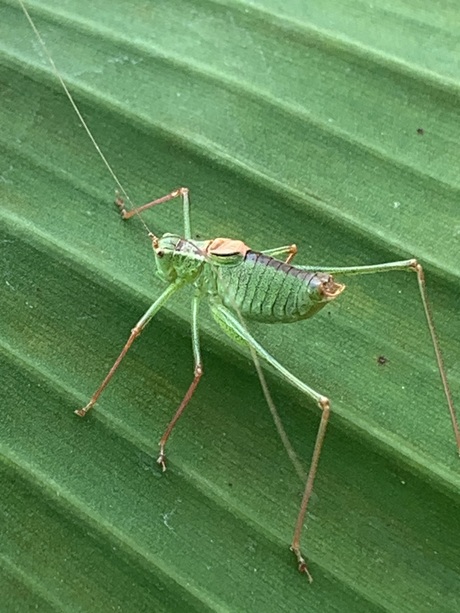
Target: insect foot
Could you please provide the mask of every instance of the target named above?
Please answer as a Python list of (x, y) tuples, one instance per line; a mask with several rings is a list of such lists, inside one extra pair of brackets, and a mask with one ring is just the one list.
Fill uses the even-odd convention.
[(304, 573), (306, 574), (308, 579), (309, 583), (313, 583), (313, 579), (308, 569), (307, 564), (300, 551), (300, 549), (291, 546), (291, 550), (295, 555), (297, 559), (299, 572)]
[(75, 410), (74, 413), (81, 417), (84, 417), (88, 411), (92, 408), (93, 404), (94, 403), (89, 402), (86, 406), (80, 409)]
[(166, 465), (165, 460), (166, 460), (165, 456), (164, 449), (163, 445), (160, 445), (160, 453), (157, 459), (157, 465), (158, 463), (161, 467), (162, 469), (162, 473), (166, 471)]
[(115, 193), (115, 198), (114, 202), (118, 209), (122, 218), (124, 219), (127, 214), (127, 211), (126, 211), (124, 199), (120, 196), (120, 194), (118, 190), (116, 190)]

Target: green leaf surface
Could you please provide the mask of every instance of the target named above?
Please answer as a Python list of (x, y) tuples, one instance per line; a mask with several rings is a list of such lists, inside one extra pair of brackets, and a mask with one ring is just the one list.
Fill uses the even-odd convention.
[[(91, 415), (79, 421), (72, 410), (85, 404), (111, 365), (133, 326), (164, 287), (155, 276), (150, 242), (138, 220), (123, 224), (112, 205), (114, 183), (77, 119), (17, 2), (0, 2), (0, 216), (1, 284), (0, 349), (2, 404), (0, 427), (0, 589), (3, 611), (141, 611), (449, 613), (460, 609), (459, 504), (460, 466), (414, 275), (405, 272), (346, 278), (347, 292), (312, 320), (288, 326), (251, 326), (258, 339), (291, 371), (331, 399), (333, 410), (303, 545), (315, 583), (297, 573), (289, 545), (303, 488), (280, 442), (248, 354), (219, 331), (203, 307), (201, 336), (205, 376), (169, 442), (167, 472), (161, 475), (156, 465), (157, 442), (192, 379), (193, 365), (189, 327), (190, 291), (185, 291), (161, 311), (132, 350)], [(458, 50), (459, 3), (391, 0), (307, 3), (303, 0), (143, 1), (34, 0), (28, 4), (37, 26), (96, 139), (133, 201), (140, 204), (183, 184), (192, 190), (194, 237), (239, 237), (257, 250), (296, 242), (299, 264), (330, 266), (372, 264), (415, 256), (424, 264), (430, 300), (454, 398), (460, 399), (459, 222), (460, 64)], [(317, 407), (267, 368), (267, 380), (290, 440), (306, 467), (310, 459), (319, 418)], [(145, 220), (155, 233), (181, 232), (181, 206), (170, 203), (145, 214)]]

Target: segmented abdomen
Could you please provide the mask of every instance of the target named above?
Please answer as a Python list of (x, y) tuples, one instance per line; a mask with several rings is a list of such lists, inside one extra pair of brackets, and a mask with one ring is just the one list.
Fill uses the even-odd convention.
[(217, 292), (225, 305), (245, 318), (268, 323), (287, 323), (307, 318), (315, 314), (325, 303), (311, 297), (312, 287), (309, 292), (309, 286), (316, 276), (314, 272), (303, 270), (290, 265), (258, 252), (248, 251), (241, 263), (235, 266), (220, 266), (216, 271)]

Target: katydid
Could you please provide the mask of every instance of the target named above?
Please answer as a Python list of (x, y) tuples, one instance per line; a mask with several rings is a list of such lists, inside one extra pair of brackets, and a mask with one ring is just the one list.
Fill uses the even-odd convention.
[[(302, 531), (313, 488), (330, 413), (330, 400), (295, 376), (258, 343), (246, 326), (246, 320), (273, 324), (298, 322), (312, 317), (344, 291), (345, 285), (336, 281), (334, 276), (357, 275), (395, 271), (411, 271), (416, 273), (420, 295), (454, 432), (457, 448), (460, 452), (460, 430), (427, 297), (423, 269), (416, 259), (410, 259), (371, 265), (343, 267), (308, 267), (291, 263), (297, 252), (296, 245), (283, 246), (261, 252), (255, 251), (239, 238), (214, 238), (196, 241), (192, 237), (189, 190), (183, 187), (140, 207), (126, 210), (124, 200), (119, 196), (116, 201), (124, 220), (139, 215), (147, 209), (178, 198), (182, 199), (184, 224), (183, 235), (167, 233), (159, 237), (149, 232), (159, 277), (167, 284), (166, 288), (134, 326), (126, 343), (106, 376), (87, 404), (74, 412), (83, 417), (94, 406), (133, 343), (154, 316), (176, 292), (186, 285), (192, 284), (195, 290), (192, 300), (191, 333), (194, 361), (194, 378), (159, 442), (160, 450), (157, 462), (166, 471), (166, 444), (174, 427), (190, 401), (203, 374), (198, 327), (198, 309), (201, 300), (206, 299), (216, 323), (233, 339), (249, 347), (252, 353), (266, 361), (289, 383), (315, 402), (320, 410), (320, 421), (303, 495), (295, 526), (291, 547), (296, 557), (299, 570), (311, 578), (300, 544)], [(94, 139), (34, 25), (23, 2), (19, 1), (74, 109), (102, 159), (125, 196), (126, 194)]]

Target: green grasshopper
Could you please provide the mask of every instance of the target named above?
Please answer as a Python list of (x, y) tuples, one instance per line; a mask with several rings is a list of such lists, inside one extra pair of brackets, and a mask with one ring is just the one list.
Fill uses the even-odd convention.
[[(192, 240), (189, 189), (180, 188), (141, 207), (126, 210), (123, 198), (117, 197), (116, 203), (124, 220), (162, 203), (178, 198), (183, 199), (184, 235), (167, 233), (160, 237), (149, 232), (159, 276), (168, 286), (136, 324), (121, 352), (106, 376), (85, 407), (74, 412), (82, 418), (94, 406), (133, 343), (154, 316), (178, 290), (186, 285), (193, 284), (191, 333), (194, 359), (194, 377), (179, 406), (159, 442), (160, 450), (157, 462), (166, 471), (165, 447), (175, 425), (190, 401), (203, 374), (198, 328), (198, 309), (201, 298), (208, 301), (213, 317), (226, 334), (238, 342), (248, 346), (253, 354), (268, 362), (285, 380), (316, 402), (320, 409), (321, 416), (310, 466), (290, 548), (297, 558), (298, 569), (312, 579), (300, 547), (301, 535), (312, 492), (330, 413), (330, 400), (296, 377), (259, 344), (246, 327), (245, 321), (255, 321), (265, 323), (293, 323), (312, 317), (344, 291), (345, 285), (335, 281), (333, 275), (338, 274), (342, 276), (405, 270), (416, 272), (419, 290), (451, 419), (458, 450), (460, 451), (460, 432), (427, 297), (423, 269), (416, 259), (389, 262), (380, 264), (348, 267), (317, 267), (295, 266), (290, 263), (298, 251), (295, 245), (284, 246), (260, 252), (254, 251), (240, 239), (224, 238)], [(101, 157), (121, 190), (125, 193), (87, 126), (21, 0), (19, 1), (75, 111)]]
[[(291, 548), (297, 559), (299, 571), (303, 572), (312, 580), (300, 547), (301, 534), (313, 487), (330, 412), (330, 401), (291, 373), (260, 345), (247, 329), (244, 321), (255, 321), (265, 323), (291, 323), (310, 318), (343, 292), (346, 286), (335, 281), (332, 274), (355, 275), (402, 270), (416, 271), (420, 293), (450, 412), (458, 449), (460, 449), (460, 435), (457, 420), (427, 299), (423, 270), (420, 264), (414, 259), (357, 267), (310, 268), (290, 264), (297, 251), (296, 245), (284, 246), (260, 252), (254, 251), (241, 240), (222, 238), (196, 241), (192, 239), (189, 192), (188, 188), (181, 188), (138, 208), (127, 211), (121, 198), (116, 201), (123, 218), (127, 219), (159, 204), (181, 197), (183, 202), (184, 235), (167, 233), (160, 237), (150, 233), (159, 278), (169, 285), (135, 325), (123, 349), (103, 381), (86, 406), (74, 412), (83, 417), (93, 407), (131, 346), (153, 317), (177, 290), (188, 284), (194, 284), (195, 291), (192, 301), (192, 315), (191, 330), (194, 361), (194, 378), (159, 443), (160, 451), (157, 461), (164, 471), (166, 467), (165, 446), (173, 429), (192, 397), (203, 373), (198, 330), (198, 310), (200, 299), (204, 298), (208, 301), (212, 315), (223, 331), (236, 341), (248, 345), (252, 351), (272, 366), (291, 384), (316, 402), (322, 413), (303, 496), (295, 527)], [(285, 261), (277, 258), (287, 256)]]

